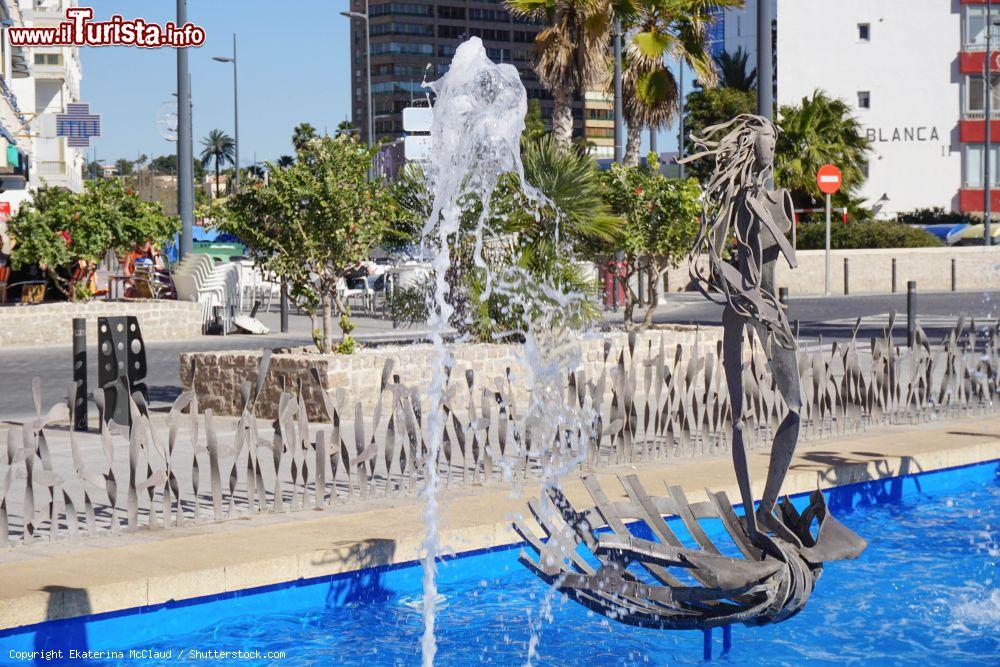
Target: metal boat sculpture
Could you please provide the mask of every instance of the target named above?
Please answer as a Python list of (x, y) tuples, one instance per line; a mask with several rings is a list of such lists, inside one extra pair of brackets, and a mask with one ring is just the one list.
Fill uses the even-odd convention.
[[(514, 526), (539, 555), (537, 561), (523, 553), (520, 560), (540, 577), (594, 611), (628, 624), (654, 628), (705, 629), (737, 623), (760, 625), (783, 621), (804, 608), (826, 561), (858, 557), (867, 543), (830, 515), (821, 491), (813, 493), (805, 510), (799, 513), (789, 500), (777, 501), (798, 440), (802, 402), (796, 343), (774, 285), (775, 265), (781, 257), (795, 268), (795, 252), (785, 236), (792, 224), (792, 206), (787, 190), (768, 190), (778, 129), (766, 117), (745, 114), (691, 137), (699, 151), (684, 161), (713, 158), (716, 166), (704, 192), (700, 229), (691, 263), (693, 282), (707, 298), (723, 306), (723, 363), (733, 419), (731, 450), (744, 513), (737, 516), (726, 494), (708, 492), (707, 502), (689, 503), (679, 486), (668, 487), (666, 496), (651, 497), (634, 474), (620, 479), (629, 500), (613, 503), (593, 477), (583, 478), (595, 507), (578, 512), (557, 489), (548, 489), (547, 502), (532, 502), (529, 507), (548, 538), (544, 543), (521, 521)], [(744, 334), (758, 337), (777, 389), (788, 409), (773, 438), (763, 499), (755, 512), (744, 442)], [(721, 522), (733, 548), (722, 549), (699, 522), (712, 518)], [(663, 517), (677, 516), (697, 548), (686, 546)]]

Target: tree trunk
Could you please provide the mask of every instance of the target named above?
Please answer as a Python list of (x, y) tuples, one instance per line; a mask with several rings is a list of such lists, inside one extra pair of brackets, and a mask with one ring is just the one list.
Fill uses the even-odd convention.
[(645, 312), (643, 321), (640, 327), (640, 331), (648, 329), (653, 322), (653, 318), (658, 302), (663, 271), (657, 263), (651, 263), (649, 273), (649, 290), (650, 302)]
[(328, 353), (332, 351), (333, 326), (333, 322), (331, 310), (332, 304), (329, 291), (324, 289), (321, 297), (322, 307), (322, 336), (323, 334), (321, 350), (322, 353)]
[(641, 144), (642, 125), (636, 123), (627, 125), (627, 140), (626, 147), (623, 159), (623, 164), (629, 167), (633, 167), (639, 164)]
[(635, 274), (635, 270), (633, 269), (626, 272), (623, 278), (625, 290), (625, 303), (623, 306), (623, 323), (624, 327), (627, 331), (631, 331), (635, 329), (635, 325), (633, 321), (634, 312), (637, 300), (636, 295), (631, 286), (631, 279)]
[(220, 176), (220, 168), (219, 159), (216, 155), (215, 166), (215, 194), (214, 198), (217, 198), (219, 196), (219, 192), (220, 184), (219, 186)]
[(572, 145), (573, 126), (572, 103), (572, 89), (568, 86), (562, 86), (553, 91), (554, 105), (552, 116), (552, 134), (557, 145), (564, 150), (569, 150)]

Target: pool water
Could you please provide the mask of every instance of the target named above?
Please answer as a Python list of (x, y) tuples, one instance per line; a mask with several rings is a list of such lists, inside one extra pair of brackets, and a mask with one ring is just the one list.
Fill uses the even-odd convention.
[[(821, 665), (868, 664), (1000, 665), (1000, 590), (997, 566), (1000, 555), (1000, 466), (995, 463), (842, 487), (828, 495), (832, 511), (870, 544), (859, 560), (828, 564), (803, 612), (782, 624), (760, 628), (733, 627), (731, 652), (721, 656), (721, 630), (714, 633), (714, 661), (726, 665)], [(261, 659), (240, 660), (237, 664), (356, 665), (417, 665), (422, 627), (419, 566), (414, 564), (283, 586), (197, 603), (174, 603), (132, 613), (49, 623), (18, 632), (0, 632), (0, 663), (13, 662), (10, 651), (55, 648), (126, 652), (91, 664), (135, 664), (128, 649), (163, 652), (161, 657), (141, 661), (145, 665), (206, 662), (188, 651), (260, 651)], [(611, 622), (556, 594), (517, 563), (517, 548), (483, 552), (443, 562), (439, 574), (438, 665), (524, 664), (534, 644), (533, 665), (680, 665), (702, 663), (702, 632), (644, 630)], [(546, 599), (551, 602), (551, 623), (539, 618)], [(284, 652), (284, 660), (263, 657), (274, 651)]]

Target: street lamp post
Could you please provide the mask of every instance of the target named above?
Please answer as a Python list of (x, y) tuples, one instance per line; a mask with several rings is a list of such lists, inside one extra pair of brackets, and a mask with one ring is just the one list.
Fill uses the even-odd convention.
[(614, 61), (614, 157), (615, 163), (621, 163), (623, 159), (623, 134), (624, 126), (622, 102), (622, 31), (620, 19), (616, 17), (614, 23), (613, 45)]
[(367, 97), (367, 142), (369, 147), (374, 146), (373, 119), (372, 96), (371, 71), (371, 51), (368, 0), (365, 0), (365, 13), (351, 11), (339, 12), (344, 16), (350, 18), (356, 18), (364, 21), (365, 26)]
[(238, 107), (238, 87), (237, 66), (236, 43), (236, 36), (234, 32), (233, 37), (233, 49), (231, 57), (216, 56), (212, 59), (224, 63), (232, 63), (233, 67), (234, 112), (234, 128), (235, 160), (235, 191), (238, 193), (240, 189), (240, 170), (239, 147), (239, 130)]
[(987, 246), (991, 245), (991, 175), (990, 162), (992, 107), (992, 83), (991, 79), (992, 67), (992, 51), (991, 36), (993, 23), (992, 18), (992, 0), (987, 0), (986, 7), (986, 45), (984, 63), (985, 113), (984, 156), (984, 244)]
[[(187, 47), (176, 49), (177, 66), (178, 125), (177, 136), (178, 195), (178, 211), (182, 222), (180, 246), (180, 257), (186, 256), (192, 251), (193, 243), (192, 235), (194, 219), (193, 211), (194, 199), (193, 166), (192, 121), (190, 79)], [(182, 26), (187, 23), (187, 0), (176, 0), (177, 25)]]

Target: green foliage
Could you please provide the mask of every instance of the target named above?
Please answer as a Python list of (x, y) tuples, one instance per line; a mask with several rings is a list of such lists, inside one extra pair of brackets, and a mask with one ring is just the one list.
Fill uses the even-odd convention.
[(342, 338), (336, 347), (336, 351), (341, 354), (353, 354), (356, 347), (356, 342), (354, 338), (351, 334), (355, 328), (355, 324), (350, 319), (349, 307), (345, 312), (342, 312), (339, 321), (339, 325), (342, 332)]
[(938, 224), (973, 224), (976, 222), (968, 214), (959, 212), (948, 211), (940, 207), (934, 207), (932, 208), (919, 208), (909, 212), (902, 212), (897, 215), (896, 219), (899, 223), (923, 226)]
[[(935, 247), (942, 245), (941, 241), (935, 236), (921, 229), (890, 221), (834, 223), (831, 226), (831, 249), (900, 248)], [(825, 248), (825, 223), (800, 223), (797, 228), (797, 249), (808, 250), (821, 249)]]
[(58, 289), (71, 298), (86, 296), (71, 283), (69, 276), (71, 267), (80, 263), (91, 273), (107, 251), (124, 252), (149, 240), (159, 245), (179, 230), (179, 219), (164, 215), (159, 204), (142, 201), (132, 189), (126, 188), (118, 178), (87, 181), (84, 192), (77, 194), (61, 188), (43, 187), (37, 190), (33, 199), (25, 202), (8, 223), (10, 234), (16, 241), (12, 257), (14, 269), (35, 263), (46, 271)]
[(656, 265), (660, 270), (676, 266), (689, 254), (698, 230), (700, 187), (695, 179), (674, 179), (665, 177), (655, 169), (659, 166), (654, 162), (652, 167), (643, 166), (630, 168), (615, 164), (607, 173), (608, 198), (614, 211), (623, 216), (625, 223), (620, 231), (620, 245), (630, 258), (646, 265)]
[(816, 173), (823, 164), (834, 164), (842, 171), (843, 184), (838, 194), (850, 198), (864, 180), (864, 164), (871, 144), (862, 136), (860, 122), (853, 116), (850, 105), (841, 100), (832, 98), (817, 89), (812, 96), (803, 98), (799, 106), (781, 106), (775, 161), (775, 183), (790, 190), (796, 207), (805, 208), (818, 205), (824, 197), (816, 185)]
[(550, 130), (542, 115), (540, 100), (533, 98), (528, 101), (528, 108), (525, 117), (525, 128), (522, 134), (522, 141), (527, 142), (538, 142), (549, 133)]
[[(647, 166), (627, 167), (615, 163), (605, 177), (609, 201), (614, 211), (623, 217), (624, 222), (615, 246), (625, 252), (630, 276), (638, 271), (648, 271), (655, 304), (659, 294), (660, 278), (665, 270), (678, 265), (691, 252), (699, 227), (700, 202), (701, 188), (695, 178), (679, 179), (665, 178), (659, 171), (659, 165), (654, 154), (650, 154)], [(629, 284), (625, 312), (625, 322), (631, 327), (632, 314), (637, 298)], [(653, 309), (648, 308), (642, 327), (650, 326)]]
[[(268, 185), (258, 181), (213, 210), (212, 215), (218, 227), (239, 237), (258, 264), (286, 280), (294, 297), (314, 314), (319, 306), (323, 311), (323, 339), (320, 350), (327, 352), (332, 348), (332, 307), (337, 301), (336, 285), (351, 267), (368, 256), (371, 248), (382, 240), (402, 215), (388, 187), (381, 181), (367, 178), (375, 151), (359, 143), (356, 138), (345, 136), (337, 138), (325, 137), (304, 143), (293, 165), (283, 169), (268, 165), (270, 173)], [(337, 302), (338, 313), (345, 313), (346, 309)]]
[[(706, 127), (725, 122), (741, 114), (748, 113), (756, 113), (756, 92), (723, 87), (698, 90), (688, 95), (686, 100), (685, 131), (685, 154), (690, 155), (694, 150), (694, 146), (690, 139), (691, 134), (702, 135)], [(714, 167), (711, 160), (696, 160), (686, 166), (686, 171), (703, 183), (707, 181)]]

